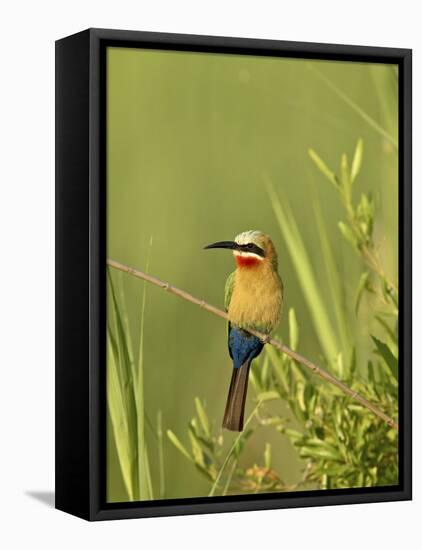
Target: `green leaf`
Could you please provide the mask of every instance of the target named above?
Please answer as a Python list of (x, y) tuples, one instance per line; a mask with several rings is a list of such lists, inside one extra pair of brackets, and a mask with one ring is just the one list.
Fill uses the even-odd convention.
[(140, 499), (145, 500), (154, 500), (151, 471), (150, 468), (148, 456), (148, 449), (145, 441), (142, 446), (143, 446), (143, 457), (142, 466), (145, 471), (144, 474), (141, 470), (140, 475), (140, 480), (144, 480), (145, 485), (143, 488), (141, 484), (140, 495)]
[(258, 394), (257, 399), (260, 401), (269, 401), (279, 399), (279, 394), (274, 390), (275, 391), (262, 392)]
[(197, 396), (195, 399), (195, 405), (198, 417), (201, 424), (203, 430), (207, 437), (211, 436), (210, 435), (210, 426), (208, 418), (200, 400)]
[(307, 420), (307, 414), (305, 414), (306, 410), (303, 399), (301, 403), (300, 402), (302, 389), (299, 387), (299, 394), (293, 398), (288, 401), (290, 407), (292, 412), (298, 421), (304, 424)]
[(270, 364), (269, 357), (266, 353), (262, 359), (261, 376), (262, 387), (266, 389), (269, 387), (269, 380)]
[(384, 360), (388, 366), (395, 380), (398, 380), (398, 360), (393, 354), (389, 347), (383, 342), (379, 340), (375, 337), (371, 335), (372, 339), (376, 346), (378, 352)]
[(299, 337), (299, 331), (295, 311), (292, 307), (291, 309), (290, 307), (288, 315), (289, 321), (289, 335), (290, 345), (291, 349), (296, 350), (297, 348)]
[(362, 162), (363, 152), (363, 140), (360, 138), (357, 143), (352, 163), (351, 172), (351, 182), (353, 183), (360, 171)]
[(303, 382), (299, 381), (296, 385), (296, 396), (298, 404), (301, 410), (304, 412), (306, 411), (305, 394), (305, 385)]
[(107, 404), (112, 427), (112, 431), (123, 480), (128, 496), (129, 500), (134, 500), (136, 487), (134, 487), (134, 469), (136, 465), (130, 439), (127, 414), (124, 401), (125, 397), (117, 374), (116, 354), (113, 350), (112, 342), (108, 330), (107, 345)]
[(110, 308), (113, 313), (118, 352), (117, 363), (118, 373), (122, 387), (133, 395), (127, 397), (129, 402), (129, 400), (133, 401), (134, 397), (133, 392), (133, 366), (130, 361), (130, 355), (127, 344), (126, 334), (125, 332), (120, 309), (117, 299), (112, 277), (109, 268), (107, 269), (108, 279), (108, 285), (112, 299)]
[(342, 459), (341, 455), (334, 449), (331, 449), (323, 447), (313, 447), (305, 446), (300, 448), (300, 452), (299, 453), (301, 457), (309, 457), (314, 458), (314, 457), (330, 459), (337, 461), (341, 461)]
[(356, 371), (357, 365), (356, 347), (354, 346), (353, 345), (351, 358), (350, 362), (349, 373), (350, 378), (353, 378)]
[(257, 393), (261, 392), (263, 388), (262, 389), (261, 381), (259, 375), (259, 366), (258, 362), (254, 362), (250, 370), (249, 379), (250, 384), (251, 384), (255, 391)]
[(374, 204), (371, 195), (368, 196), (364, 193), (362, 193), (359, 203), (357, 207), (357, 219), (359, 224), (360, 230), (365, 237), (367, 241), (372, 237), (374, 221), (374, 211), (375, 213)]
[(341, 352), (340, 351), (337, 357), (336, 366), (337, 370), (337, 374), (340, 379), (343, 379), (344, 377), (344, 368), (343, 353)]
[(158, 443), (159, 465), (159, 481), (160, 481), (159, 485), (160, 489), (159, 492), (160, 498), (164, 498), (165, 494), (165, 480), (164, 457), (164, 444), (163, 439), (162, 416), (162, 412), (160, 409), (157, 414), (157, 437)]
[(396, 331), (390, 327), (386, 321), (379, 315), (376, 315), (375, 318), (381, 325), (385, 330), (391, 339), (394, 343), (396, 346), (398, 340)]
[(307, 447), (323, 447), (332, 453), (333, 456), (340, 457), (340, 455), (335, 447), (331, 444), (321, 439), (314, 437), (307, 439), (305, 443)]
[(323, 297), (320, 283), (314, 271), (315, 262), (306, 248), (297, 223), (286, 199), (281, 202), (270, 181), (267, 187), (273, 209), (283, 237), (288, 249), (295, 271), (304, 293), (314, 326), (324, 353), (330, 363), (335, 358), (339, 350), (339, 339), (331, 322), (330, 316), (326, 301)]
[(251, 436), (253, 434), (253, 430), (251, 429), (244, 430), (244, 431), (240, 433), (241, 437), (238, 437), (233, 447), (233, 455), (237, 458), (239, 458), (243, 450), (244, 446), (246, 442)]
[[(138, 358), (137, 369), (133, 376), (134, 384), (134, 391), (137, 414), (137, 426), (138, 448), (137, 452), (138, 460), (139, 492), (139, 500), (153, 500), (152, 485), (145, 430), (147, 416), (145, 412), (144, 395), (144, 339), (145, 319), (146, 301), (147, 285), (145, 280), (143, 286), (142, 299), (140, 311), (139, 338)], [(146, 271), (149, 272), (149, 266), (152, 240), (151, 240), (146, 265)]]
[(338, 226), (341, 232), (345, 238), (353, 247), (357, 252), (358, 250), (358, 242), (356, 237), (352, 230), (348, 225), (343, 222), (339, 221), (341, 222), (338, 222)]
[[(108, 354), (108, 367), (116, 372), (111, 375), (116, 376), (113, 393), (117, 391), (120, 392), (121, 405), (125, 412), (126, 432), (118, 433), (118, 423), (114, 419), (115, 438), (116, 446), (121, 445), (128, 449), (131, 465), (131, 486), (132, 500), (140, 499), (138, 442), (139, 438), (138, 429), (137, 396), (135, 390), (135, 381), (134, 366), (130, 358), (131, 354), (123, 320), (124, 314), (124, 305), (118, 303), (117, 296), (110, 270), (107, 268), (108, 282), (108, 287), (111, 297), (109, 302), (110, 314), (114, 321), (114, 328), (115, 339), (109, 334), (111, 344), (115, 343), (115, 354), (113, 363), (109, 363), (110, 354)], [(108, 394), (108, 398), (115, 398), (114, 395)], [(122, 440), (126, 438), (126, 443)], [(119, 457), (123, 455), (118, 453)]]
[(180, 453), (186, 457), (189, 461), (194, 462), (194, 461), (189, 453), (177, 437), (171, 430), (167, 430), (167, 435), (169, 439), (172, 443), (179, 451)]
[(356, 316), (358, 314), (359, 308), (364, 291), (364, 290), (368, 288), (368, 284), (370, 276), (370, 272), (365, 272), (361, 274), (358, 287), (355, 304), (355, 312)]
[[(368, 363), (368, 378), (369, 382), (373, 385), (375, 385), (375, 374), (374, 367), (372, 361), (369, 360)], [(360, 408), (360, 405), (359, 406)]]
[(271, 346), (265, 346), (265, 352), (268, 356), (270, 358), (271, 364), (282, 387), (281, 389), (285, 394), (289, 393), (291, 385), (291, 373), (290, 369), (286, 367), (286, 363), (281, 355)]
[(202, 448), (198, 441), (196, 437), (195, 431), (193, 429), (189, 429), (188, 434), (190, 440), (192, 451), (192, 455), (195, 462), (201, 466), (205, 468), (204, 457)]
[(196, 462), (195, 465), (195, 466), (201, 474), (203, 474), (208, 480), (212, 482), (215, 480), (215, 476), (210, 473), (205, 467), (200, 464)]
[(326, 176), (329, 180), (336, 187), (338, 187), (339, 183), (337, 178), (335, 174), (330, 170), (324, 162), (314, 150), (311, 147), (308, 151), (308, 154), (322, 174)]
[(329, 236), (330, 230), (327, 226), (327, 221), (321, 210), (320, 202), (315, 200), (314, 205), (315, 220), (320, 244), (323, 256), (323, 263), (325, 270), (330, 291), (330, 300), (333, 305), (335, 314), (336, 324), (338, 328), (341, 343), (341, 347), (345, 352), (351, 347), (351, 341), (350, 328), (347, 317), (345, 314), (347, 307), (344, 289), (344, 279), (338, 266), (338, 262), (334, 253), (332, 244)]
[(310, 417), (314, 409), (316, 398), (314, 382), (312, 380), (312, 383), (306, 382), (304, 388), (304, 397), (305, 405), (307, 409), (308, 413)]
[(303, 439), (303, 433), (300, 432), (296, 430), (290, 428), (286, 428), (281, 431), (291, 439), (293, 443), (296, 443)]
[(347, 203), (350, 203), (351, 199), (351, 180), (349, 170), (347, 155), (343, 154), (341, 158), (341, 179), (346, 199)]

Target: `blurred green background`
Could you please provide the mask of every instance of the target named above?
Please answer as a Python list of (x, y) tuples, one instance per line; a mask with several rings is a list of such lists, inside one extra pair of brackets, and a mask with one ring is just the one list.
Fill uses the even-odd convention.
[[(282, 203), (291, 208), (305, 244), (334, 326), (337, 322), (330, 304), (331, 291), (315, 217), (321, 215), (334, 251), (335, 266), (342, 282), (343, 306), (351, 339), (362, 357), (371, 345), (367, 334), (378, 332), (369, 314), (370, 304), (363, 303), (358, 322), (353, 310), (362, 266), (360, 258), (344, 242), (336, 224), (345, 217), (338, 196), (309, 159), (308, 150), (312, 146), (331, 168), (338, 169), (341, 153), (352, 156), (358, 137), (364, 140), (364, 157), (361, 173), (355, 185), (356, 193), (372, 191), (377, 210), (375, 231), (386, 273), (397, 280), (398, 183), (397, 154), (392, 141), (382, 136), (361, 114), (366, 113), (391, 135), (397, 136), (397, 75), (395, 66), (246, 56), (146, 50), (131, 48), (109, 48), (107, 54), (107, 257), (144, 271), (150, 254), (148, 272), (222, 308), (225, 279), (235, 266), (229, 251), (203, 251), (203, 246), (214, 241), (231, 239), (243, 230), (258, 229), (271, 234), (279, 254), (279, 270), (285, 284), (285, 311), (294, 306), (300, 328), (300, 353), (317, 362), (324, 360), (308, 306), (275, 217), (265, 183), (271, 181)], [(196, 395), (205, 402), (208, 414), (218, 428), (221, 423), (232, 367), (226, 347), (226, 326), (221, 320), (192, 305), (149, 285), (146, 290), (144, 361), (145, 409), (151, 420), (162, 410), (164, 431), (169, 428), (182, 438), (193, 412)], [(166, 438), (164, 442), (166, 498), (207, 495), (208, 485)], [(143, 283), (127, 275), (121, 275), (135, 351), (138, 345)], [(277, 438), (273, 450), (273, 465), (289, 483), (297, 479), (303, 465), (288, 440)], [(108, 438), (108, 499), (114, 501), (127, 500), (112, 438)], [(262, 430), (249, 441), (241, 460), (254, 465), (273, 435)], [(153, 454), (156, 440), (146, 427), (146, 437)], [(283, 339), (288, 335), (285, 317), (278, 332)], [(152, 477), (157, 475), (158, 462), (151, 459)], [(227, 445), (236, 436), (227, 432)]]

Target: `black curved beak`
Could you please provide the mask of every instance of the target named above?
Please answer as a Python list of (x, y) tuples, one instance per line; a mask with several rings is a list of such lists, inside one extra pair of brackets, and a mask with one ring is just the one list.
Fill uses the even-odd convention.
[(219, 241), (221, 242), (216, 242), (208, 245), (203, 248), (205, 249), (220, 248), (229, 249), (233, 250), (233, 249), (237, 248), (237, 244), (233, 241)]

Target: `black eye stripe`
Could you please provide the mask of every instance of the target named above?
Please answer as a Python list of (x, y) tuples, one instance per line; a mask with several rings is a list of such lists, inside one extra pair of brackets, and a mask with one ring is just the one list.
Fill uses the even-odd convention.
[(246, 252), (252, 252), (262, 257), (266, 257), (263, 249), (253, 243), (248, 243), (243, 245), (239, 245), (240, 249)]

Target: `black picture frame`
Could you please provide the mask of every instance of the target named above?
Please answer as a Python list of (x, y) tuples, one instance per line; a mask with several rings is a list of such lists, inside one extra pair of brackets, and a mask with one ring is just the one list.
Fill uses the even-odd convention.
[[(411, 411), (411, 254), (412, 52), (408, 49), (324, 44), (97, 29), (90, 29), (56, 41), (56, 508), (88, 520), (99, 520), (344, 504), (405, 500), (411, 499), (412, 470), (411, 451), (412, 416)], [(153, 48), (157, 49), (332, 60), (389, 63), (399, 64), (399, 276), (401, 294), (399, 331), (400, 351), (399, 414), (399, 485), (392, 487), (361, 488), (350, 490), (330, 490), (261, 495), (193, 498), (135, 503), (107, 504), (105, 498), (105, 407), (106, 261), (105, 124), (105, 50), (109, 46)]]

